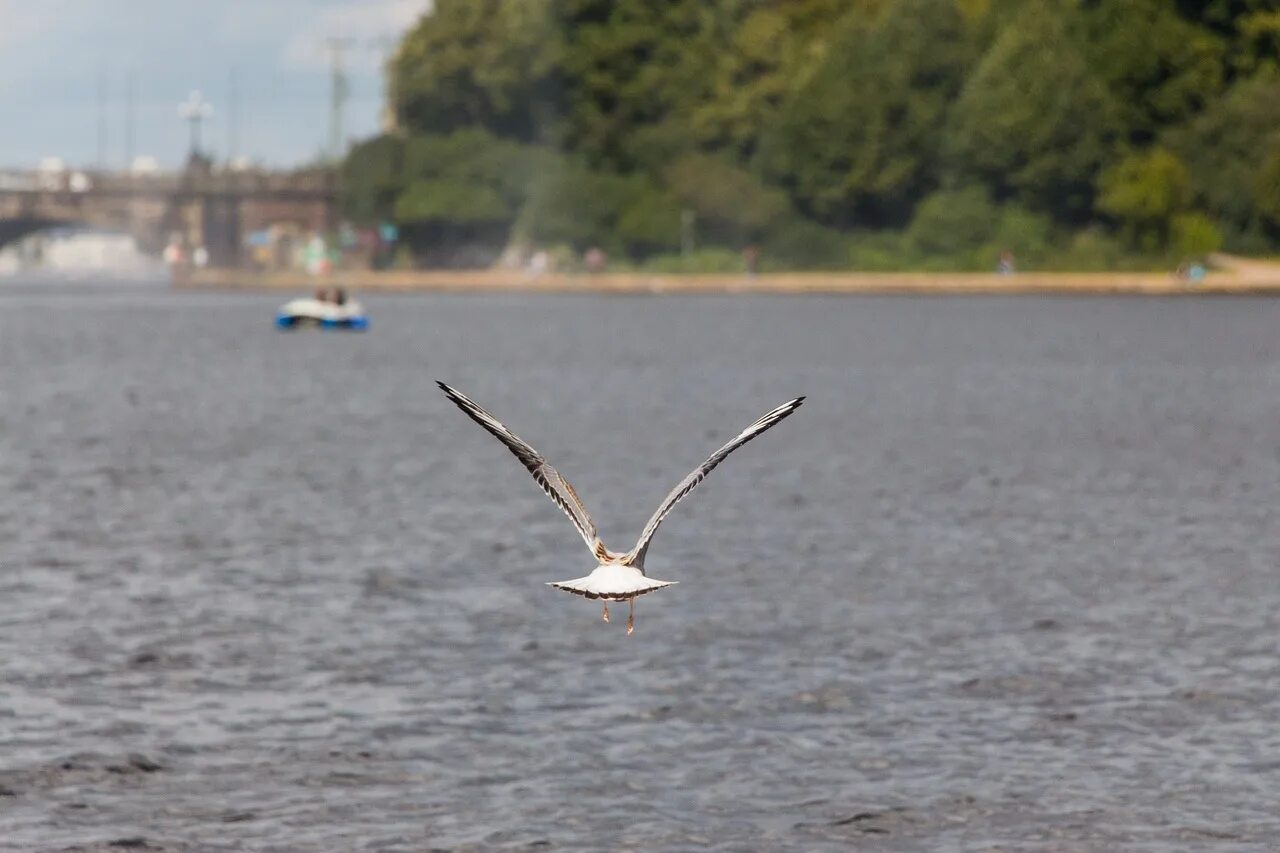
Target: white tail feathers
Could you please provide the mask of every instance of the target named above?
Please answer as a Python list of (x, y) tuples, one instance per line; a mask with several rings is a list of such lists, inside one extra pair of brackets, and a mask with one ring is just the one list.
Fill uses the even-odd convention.
[(608, 563), (598, 567), (588, 576), (571, 580), (548, 583), (553, 587), (592, 599), (599, 599), (620, 601), (634, 598), (677, 583), (648, 578), (636, 568), (618, 563)]

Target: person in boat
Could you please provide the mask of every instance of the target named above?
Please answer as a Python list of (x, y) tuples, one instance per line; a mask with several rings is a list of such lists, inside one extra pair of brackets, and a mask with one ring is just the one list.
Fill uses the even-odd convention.
[(347, 303), (347, 295), (344, 289), (339, 287), (335, 289), (333, 296), (333, 303), (339, 306), (345, 306)]
[(323, 303), (330, 303), (329, 291), (325, 288), (321, 287), (316, 289), (313, 297), (316, 302)]

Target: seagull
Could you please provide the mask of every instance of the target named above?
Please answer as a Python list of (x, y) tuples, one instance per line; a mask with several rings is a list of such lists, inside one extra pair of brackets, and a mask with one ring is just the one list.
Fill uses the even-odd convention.
[(566, 581), (552, 582), (547, 585), (594, 600), (603, 600), (603, 621), (609, 622), (608, 601), (629, 601), (627, 635), (633, 633), (635, 599), (640, 596), (678, 583), (648, 578), (644, 571), (644, 561), (654, 533), (673, 508), (731, 453), (792, 414), (806, 399), (801, 396), (771, 410), (710, 456), (672, 490), (646, 524), (635, 547), (624, 553), (610, 551), (599, 537), (596, 525), (572, 486), (537, 451), (471, 399), (443, 382), (436, 382), (445, 395), (473, 420), (505, 445), (522, 463), (545, 493), (560, 507), (585, 541), (599, 565), (588, 576)]

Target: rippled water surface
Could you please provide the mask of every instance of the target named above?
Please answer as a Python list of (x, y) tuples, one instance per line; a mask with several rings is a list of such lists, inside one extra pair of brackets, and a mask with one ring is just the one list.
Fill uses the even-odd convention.
[[(321, 851), (450, 849), (1061, 850), (1273, 849), (1280, 836), (1280, 615), (1280, 303), (1257, 299), (370, 297), (371, 333), (276, 333), (270, 323), (279, 296), (11, 286), (0, 294), (0, 849)], [(640, 600), (635, 635), (601, 622), (598, 606), (542, 585), (587, 573), (593, 561), (569, 524), (510, 455), (438, 394), (436, 377), (458, 385), (505, 420), (574, 482), (613, 548), (626, 550), (665, 491), (726, 438), (790, 395), (810, 395), (801, 412), (722, 465), (657, 533), (647, 568), (681, 585)]]

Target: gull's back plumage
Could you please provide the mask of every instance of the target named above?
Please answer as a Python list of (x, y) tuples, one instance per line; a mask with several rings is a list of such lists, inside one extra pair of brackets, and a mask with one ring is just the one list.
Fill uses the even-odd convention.
[[(770, 411), (714, 453), (671, 491), (647, 523), (635, 547), (625, 554), (609, 551), (600, 539), (596, 525), (570, 483), (534, 449), (467, 396), (442, 382), (438, 382), (439, 388), (470, 418), (501, 441), (522, 463), (542, 489), (564, 511), (600, 564), (590, 575), (573, 580), (550, 583), (554, 587), (593, 599), (630, 601), (634, 614), (634, 598), (676, 583), (648, 578), (644, 573), (643, 564), (651, 540), (658, 528), (677, 503), (682, 500), (718, 465), (731, 453), (788, 417), (804, 402), (804, 396), (794, 399)], [(628, 619), (628, 634), (632, 630), (633, 619)], [(607, 603), (603, 617), (608, 621)]]

